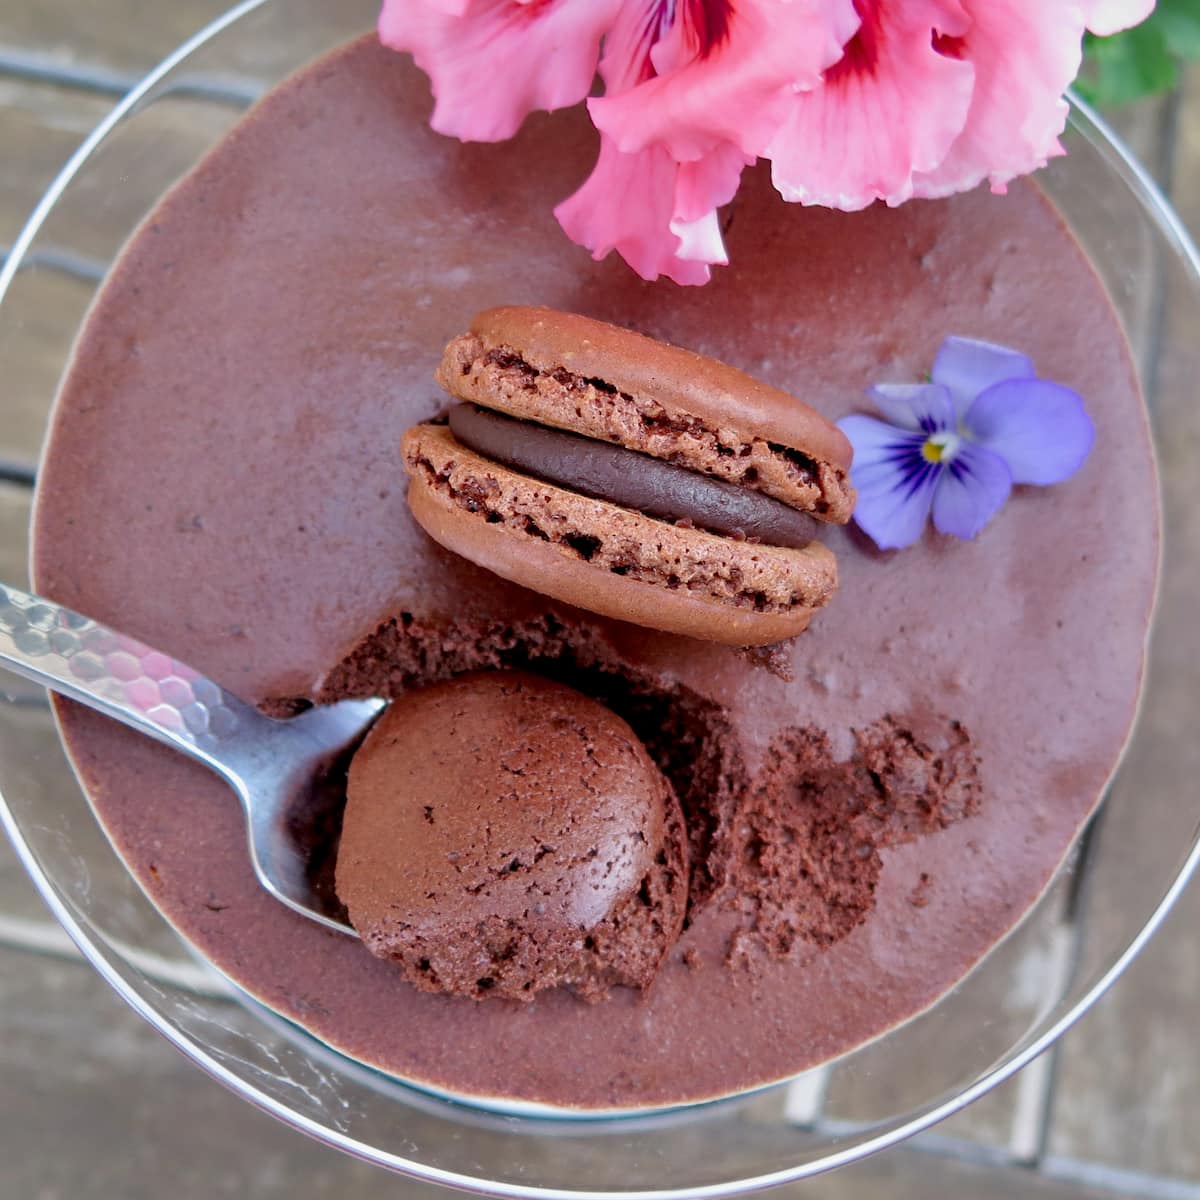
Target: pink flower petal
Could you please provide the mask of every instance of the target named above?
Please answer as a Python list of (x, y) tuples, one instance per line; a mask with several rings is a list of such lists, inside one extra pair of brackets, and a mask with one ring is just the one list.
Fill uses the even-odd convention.
[(1083, 0), (1084, 15), (1087, 28), (1093, 33), (1100, 36), (1107, 36), (1138, 24), (1149, 16), (1155, 7), (1155, 0)]
[(716, 147), (701, 159), (680, 164), (676, 182), (675, 203), (675, 218), (685, 221), (694, 221), (731, 202), (737, 192), (744, 167), (755, 161), (732, 143), (724, 143)]
[[(816, 86), (824, 69), (841, 57), (843, 45), (859, 24), (850, 0), (704, 0), (676, 0), (674, 21), (660, 39), (651, 39), (653, 75), (614, 95), (610, 70), (604, 72), (611, 94), (588, 101), (593, 120), (626, 153), (660, 143), (680, 162), (701, 158), (723, 142), (732, 142), (750, 156), (762, 152), (783, 118), (792, 89)], [(630, 0), (630, 20), (641, 14), (641, 26), (664, 6), (641, 0)]]
[(1080, 69), (1083, 26), (1082, 9), (1075, 3), (1048, 3), (1044, 0), (961, 0), (972, 24), (962, 38), (938, 39), (938, 49), (975, 66), (975, 87), (964, 130), (939, 166), (914, 177), (914, 196), (939, 197), (972, 188), (987, 178), (998, 192), (1011, 180), (1039, 168), (1062, 151), (1058, 138), (1065, 126), (1068, 109), (1063, 94)]
[[(669, 224), (670, 231), (678, 240), (678, 247), (674, 253), (674, 258), (688, 265), (684, 272), (689, 275), (687, 281), (672, 274), (674, 266), (671, 262), (661, 270), (677, 282), (690, 282), (690, 273), (693, 264), (710, 264), (727, 265), (728, 259), (721, 232), (718, 214), (714, 209), (692, 221), (674, 217)], [(705, 270), (703, 283), (707, 281), (711, 273)]]
[(651, 147), (633, 154), (622, 153), (611, 139), (602, 136), (598, 163), (583, 187), (556, 208), (555, 214), (567, 235), (590, 250), (597, 261), (615, 249), (638, 274), (649, 281), (664, 275), (683, 285), (703, 284), (708, 281), (710, 264), (728, 262), (715, 209), (733, 196), (747, 158), (734, 147), (719, 147), (703, 160), (680, 166), (662, 147)]
[(614, 248), (643, 279), (652, 280), (664, 273), (681, 285), (706, 283), (710, 272), (702, 263), (677, 257), (682, 240), (671, 231), (677, 165), (663, 149), (655, 146), (634, 154), (623, 154), (609, 138), (602, 138), (599, 157), (593, 173), (578, 191), (555, 208), (555, 214), (565, 232), (573, 240), (591, 250), (594, 259), (601, 260)]
[(773, 164), (773, 181), (785, 200), (856, 211), (879, 199), (896, 206), (912, 197), (914, 172), (931, 171), (939, 165), (966, 123), (976, 71), (970, 63), (945, 56), (934, 50), (933, 34), (959, 34), (968, 27), (958, 0), (856, 0), (863, 25), (847, 46), (844, 57), (825, 73), (823, 86), (793, 96), (784, 123), (765, 151)]
[(608, 96), (629, 91), (655, 74), (651, 52), (666, 30), (667, 9), (661, 0), (624, 0), (606, 38), (599, 68)]
[(381, 41), (392, 49), (411, 52), (418, 66), (430, 76), (436, 104), (431, 123), (436, 131), (468, 141), (498, 141), (512, 136), (528, 113), (536, 109), (552, 110), (575, 104), (586, 96), (594, 80), (601, 40), (616, 18), (622, 0), (384, 0), (378, 28)]

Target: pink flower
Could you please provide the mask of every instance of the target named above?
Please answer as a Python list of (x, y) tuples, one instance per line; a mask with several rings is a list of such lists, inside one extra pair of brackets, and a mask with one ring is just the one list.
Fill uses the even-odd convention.
[(773, 164), (773, 181), (785, 200), (858, 211), (879, 198), (895, 206), (913, 196), (915, 173), (936, 169), (965, 125), (975, 80), (975, 68), (968, 62), (941, 54), (935, 47), (935, 37), (963, 35), (970, 23), (958, 0), (856, 0), (862, 25), (846, 46), (843, 57), (825, 72), (822, 85), (791, 97), (783, 123), (764, 152)]
[(466, 140), (498, 140), (513, 134), (529, 111), (572, 105), (588, 96), (598, 66), (606, 90), (587, 105), (601, 136), (598, 164), (582, 186), (554, 210), (565, 231), (600, 259), (614, 249), (647, 280), (665, 275), (684, 285), (707, 282), (712, 264), (727, 262), (717, 210), (734, 197), (745, 165), (760, 156), (771, 159), (774, 183), (786, 200), (856, 210), (880, 199), (893, 206), (914, 197), (940, 197), (988, 181), (996, 191), (1062, 152), (1059, 140), (1069, 110), (1063, 95), (1079, 69), (1084, 28), (1104, 35), (1137, 23), (1154, 8), (1153, 0), (384, 0), (378, 29), (386, 45), (409, 51), (431, 78), (436, 101), (433, 128)]
[(626, 8), (656, 11), (665, 28), (650, 49), (651, 73), (634, 87), (589, 100), (589, 110), (597, 127), (615, 140), (620, 149), (630, 153), (658, 143), (682, 162), (697, 159), (724, 142), (732, 142), (750, 156), (761, 153), (786, 111), (787, 102), (795, 88), (818, 86), (822, 72), (841, 57), (844, 44), (859, 25), (852, 0), (705, 0), (676, 0), (668, 5), (654, 0), (631, 0)]
[(1069, 110), (1063, 95), (1079, 70), (1085, 20), (1108, 31), (1141, 21), (1153, 7), (1153, 0), (1086, 0), (1082, 3), (1041, 0), (854, 0), (862, 27), (847, 44), (844, 57), (824, 74), (822, 87), (798, 94), (765, 154), (772, 160), (774, 181), (785, 199), (855, 211), (880, 198), (893, 206), (913, 197), (939, 197), (970, 189), (986, 180), (997, 191), (1063, 152), (1059, 141)]
[(431, 78), (436, 104), (431, 124), (436, 131), (468, 141), (498, 141), (511, 137), (531, 110), (552, 110), (576, 104), (587, 95), (594, 80), (602, 37), (611, 26), (623, 0), (384, 0), (377, 31), (383, 44), (412, 54), (416, 62)]

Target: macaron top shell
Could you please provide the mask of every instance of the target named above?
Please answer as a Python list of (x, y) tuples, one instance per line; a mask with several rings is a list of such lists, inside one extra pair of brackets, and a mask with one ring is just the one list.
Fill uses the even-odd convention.
[[(520, 417), (610, 441), (760, 489), (826, 520), (845, 522), (853, 510), (854, 495), (848, 476), (853, 450), (836, 425), (809, 405), (718, 360), (599, 320), (538, 307), (512, 306), (482, 311), (471, 321), (470, 332), (449, 345), (437, 373), (438, 382), (454, 396)], [(516, 389), (499, 387), (486, 368), (517, 366), (525, 373), (588, 391), (585, 403), (563, 404), (552, 388), (539, 388), (531, 378)], [(606, 416), (597, 409), (627, 403)]]

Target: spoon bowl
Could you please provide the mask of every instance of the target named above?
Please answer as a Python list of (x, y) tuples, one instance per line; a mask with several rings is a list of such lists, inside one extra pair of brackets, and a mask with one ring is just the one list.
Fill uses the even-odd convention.
[(311, 709), (288, 721), (268, 718), (189, 666), (139, 641), (52, 602), (0, 582), (0, 666), (103, 713), (208, 766), (225, 780), (239, 797), (247, 820), (250, 856), (257, 879), (267, 891), (296, 912), (331, 929), (357, 937), (332, 889), (332, 853), (344, 792), (345, 769), (351, 754), (386, 703), (382, 699), (350, 700)]

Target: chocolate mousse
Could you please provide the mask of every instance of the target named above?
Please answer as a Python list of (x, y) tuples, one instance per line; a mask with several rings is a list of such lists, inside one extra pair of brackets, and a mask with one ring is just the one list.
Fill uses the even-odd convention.
[(648, 987), (682, 926), (687, 896), (686, 838), (678, 803), (662, 774), (626, 723), (600, 704), (560, 684), (516, 672), (470, 674), (402, 696), (391, 704), (352, 759), (337, 865), (337, 892), (369, 950), (398, 964), (407, 980), (420, 989), (482, 999), (530, 1000), (543, 989), (567, 985), (586, 1000), (602, 1000), (612, 986)]
[[(262, 892), (247, 863), (244, 823), (229, 789), (202, 769), (94, 713), (60, 703), (64, 739), (112, 841), (164, 914), (240, 987), (342, 1052), (391, 1074), (462, 1094), (601, 1108), (699, 1101), (784, 1078), (876, 1038), (934, 1003), (1007, 934), (1044, 889), (1102, 794), (1133, 722), (1158, 563), (1157, 486), (1145, 412), (1121, 323), (1085, 255), (1036, 185), (848, 214), (783, 205), (762, 168), (752, 168), (725, 218), (732, 264), (702, 289), (643, 283), (616, 259), (597, 264), (560, 234), (550, 211), (589, 174), (595, 136), (582, 112), (535, 117), (506, 145), (463, 145), (430, 132), (427, 78), (368, 38), (324, 59), (267, 97), (147, 219), (98, 295), (64, 383), (41, 471), (33, 540), (36, 590), (165, 649), (276, 714), (346, 695), (399, 695), (472, 670), (518, 669), (566, 683), (623, 718), (674, 788), (686, 819), (691, 865), (687, 925), (648, 989), (613, 987), (605, 1004), (585, 1004), (568, 987), (543, 990), (530, 1005), (427, 993), (356, 940), (318, 928)], [(908, 551), (880, 553), (852, 527), (821, 526), (821, 540), (837, 553), (840, 592), (773, 674), (734, 648), (649, 631), (528, 592), (440, 548), (411, 519), (397, 449), (404, 431), (445, 408), (434, 375), (443, 349), (477, 312), (499, 304), (536, 304), (591, 315), (718, 358), (808, 402), (831, 420), (863, 407), (868, 384), (919, 378), (949, 333), (1012, 345), (1085, 399), (1098, 435), (1085, 467), (1056, 488), (1021, 488), (975, 541), (926, 535)]]

